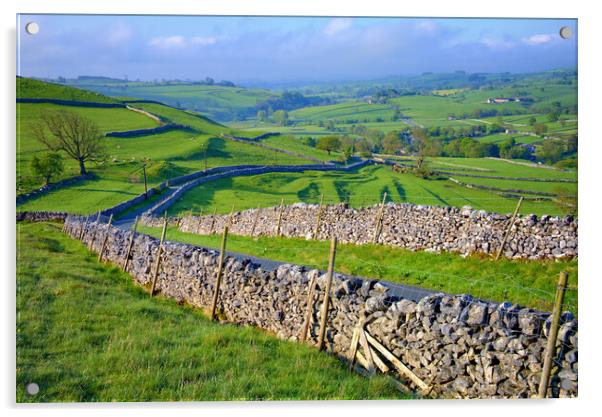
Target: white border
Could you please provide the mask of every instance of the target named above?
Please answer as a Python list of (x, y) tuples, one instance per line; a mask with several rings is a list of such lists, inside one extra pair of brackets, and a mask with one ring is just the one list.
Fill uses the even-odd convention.
[[(334, 0), (328, 1), (304, 0), (225, 0), (209, 2), (197, 0), (142, 1), (104, 0), (94, 2), (55, 0), (20, 0), (12, 4), (2, 3), (3, 54), (1, 98), (4, 106), (2, 114), (3, 177), (6, 189), (12, 191), (1, 206), (4, 236), (1, 263), (7, 271), (3, 274), (2, 355), (2, 369), (0, 381), (1, 404), (9, 414), (28, 415), (66, 416), (86, 414), (99, 415), (138, 411), (146, 417), (172, 415), (202, 415), (295, 416), (312, 416), (343, 414), (349, 416), (390, 413), (401, 414), (449, 414), (484, 413), (488, 416), (521, 415), (525, 413), (572, 416), (589, 413), (599, 395), (600, 357), (597, 353), (600, 342), (598, 323), (602, 315), (597, 308), (602, 280), (595, 259), (600, 257), (599, 251), (601, 231), (599, 225), (600, 197), (600, 158), (602, 154), (602, 138), (598, 127), (602, 111), (599, 42), (602, 38), (600, 16), (590, 2), (505, 0), (501, 2), (472, 1), (468, 0), (411, 2), (375, 0), (365, 1)], [(580, 141), (579, 151), (580, 231), (580, 264), (581, 276), (580, 291), (581, 363), (579, 399), (548, 401), (489, 401), (331, 402), (128, 404), (112, 404), (90, 405), (66, 404), (39, 406), (14, 405), (15, 391), (14, 361), (15, 323), (14, 277), (15, 253), (14, 217), (15, 151), (15, 14), (25, 13), (177, 14), (300, 15), (475, 17), (538, 17), (579, 19), (579, 125)]]

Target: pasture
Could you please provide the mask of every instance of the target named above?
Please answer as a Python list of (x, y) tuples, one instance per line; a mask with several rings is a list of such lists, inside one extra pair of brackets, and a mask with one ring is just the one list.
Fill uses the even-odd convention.
[[(95, 255), (82, 244), (61, 233), (61, 225), (56, 223), (19, 223), (17, 227), (17, 269), (16, 394), (16, 402), (211, 401), (228, 400), (406, 399), (386, 376), (375, 376), (368, 379), (349, 371), (341, 361), (314, 348), (294, 342), (282, 341), (255, 328), (211, 322), (201, 311), (162, 297), (150, 299), (144, 290), (133, 283), (132, 278), (115, 266), (99, 264)], [(25, 392), (25, 386), (33, 380), (40, 386), (40, 393), (33, 397)]]
[[(229, 213), (233, 207), (237, 212), (248, 208), (277, 206), (283, 198), (286, 205), (297, 202), (318, 203), (322, 193), (326, 204), (347, 203), (353, 208), (380, 203), (383, 195), (387, 191), (387, 201), (392, 202), (461, 207), (466, 205), (491, 212), (512, 213), (518, 200), (511, 198), (506, 198), (489, 191), (462, 187), (444, 178), (438, 179), (421, 179), (410, 173), (404, 174), (393, 172), (390, 167), (372, 165), (349, 173), (308, 171), (304, 173), (279, 173), (223, 179), (201, 185), (185, 193), (168, 211), (172, 215), (189, 210), (206, 213), (214, 209), (219, 213)], [(554, 215), (562, 214), (560, 208), (551, 201), (525, 201), (521, 207), (521, 213), (547, 214)], [(539, 168), (524, 167), (512, 165), (486, 175), (497, 175), (501, 172), (521, 172), (528, 173)], [(495, 165), (510, 165), (502, 161), (490, 161)], [(539, 190), (540, 183), (527, 184)], [(543, 176), (549, 172), (538, 172)], [(471, 178), (464, 181), (470, 183)], [(448, 165), (441, 165), (454, 169)]]

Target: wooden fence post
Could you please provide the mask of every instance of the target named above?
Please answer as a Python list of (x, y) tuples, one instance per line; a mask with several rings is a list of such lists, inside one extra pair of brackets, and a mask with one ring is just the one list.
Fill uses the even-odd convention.
[(258, 205), (256, 212), (250, 235), (250, 237), (253, 237), (257, 225), (260, 212), (260, 206)]
[(225, 253), (228, 231), (227, 225), (224, 229), (221, 243), (218, 270), (215, 284), (210, 316), (210, 320), (214, 320), (217, 304), (221, 282)]
[(196, 232), (198, 234), (200, 234), (200, 228), (202, 221), (202, 207), (199, 214), (199, 218), (197, 223)]
[(111, 214), (109, 220), (108, 224), (108, 228), (102, 243), (98, 258), (98, 262), (101, 262), (104, 250), (105, 250), (109, 235), (112, 222), (113, 218), (113, 214)]
[(232, 226), (232, 222), (234, 210), (234, 205), (233, 203), (231, 210), (231, 211), (227, 220), (227, 222), (226, 227), (230, 228)]
[(210, 235), (214, 234), (215, 219), (216, 215), (217, 208), (214, 208), (214, 210), (212, 216), (212, 220), (210, 228)]
[(80, 241), (83, 240), (84, 233), (89, 221), (89, 216), (87, 216), (85, 221), (81, 228), (79, 235), (79, 239)]
[(336, 248), (337, 240), (336, 236), (333, 236), (331, 241), (328, 267), (326, 288), (322, 308), (321, 315), (321, 319), (318, 342), (318, 348), (320, 351), (323, 347), (324, 338), (326, 329), (326, 324), (327, 320), (329, 303), (330, 291), (332, 283), (336, 253)]
[(321, 217), (321, 215), (323, 203), (324, 194), (322, 192), (320, 199), (319, 207), (318, 209), (314, 234), (314, 240), (318, 240), (319, 229)]
[(515, 219), (517, 215), (523, 200), (523, 197), (520, 197), (516, 207), (506, 231), (501, 245), (496, 255), (495, 260), (499, 259), (502, 253), (510, 233), (513, 225), (514, 225)]
[(166, 232), (167, 222), (167, 218), (165, 214), (164, 218), (163, 227), (159, 246), (157, 255), (157, 259), (155, 265), (153, 279), (151, 288), (150, 293), (150, 297), (153, 298), (159, 273), (159, 270), (162, 252), (164, 240)]
[(375, 229), (373, 239), (373, 243), (376, 244), (378, 240), (382, 226), (382, 218), (383, 218), (385, 202), (387, 197), (387, 192), (385, 192), (383, 196), (383, 198), (379, 212), (376, 219)]
[(127, 251), (124, 263), (124, 272), (127, 272), (127, 270), (134, 241), (138, 223), (139, 218), (137, 215), (133, 226), (133, 230), (131, 233)]
[(311, 322), (311, 318), (313, 310), (313, 302), (316, 284), (316, 277), (312, 276), (309, 286), (309, 290), (307, 300), (307, 305), (306, 316), (303, 324), (301, 333), (300, 338), (300, 342), (305, 342), (307, 337), (308, 330)]
[(281, 201), (279, 215), (277, 225), (276, 236), (279, 237), (280, 237), (281, 233), (280, 234), (282, 218), (284, 205), (284, 198), (282, 198)]
[[(91, 250), (93, 250), (93, 246), (96, 235), (96, 229), (95, 227), (92, 236), (92, 237), (89, 248)], [(98, 225), (100, 218), (101, 215), (99, 210), (97, 217), (96, 222), (95, 220), (95, 225)]]
[(551, 325), (546, 348), (544, 355), (544, 362), (537, 397), (540, 398), (545, 398), (547, 391), (554, 357), (556, 353), (556, 345), (558, 333), (560, 316), (566, 287), (568, 279), (568, 274), (565, 272), (560, 272), (557, 289), (556, 293)]

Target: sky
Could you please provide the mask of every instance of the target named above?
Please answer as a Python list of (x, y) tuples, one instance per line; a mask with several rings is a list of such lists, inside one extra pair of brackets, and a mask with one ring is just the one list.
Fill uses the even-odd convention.
[[(274, 82), (367, 80), (399, 75), (416, 75), (425, 72), (533, 72), (552, 69), (577, 67), (577, 21), (573, 19), (484, 19), (293, 17), (191, 16), (64, 15), (26, 15), (17, 15), (17, 74), (22, 76), (75, 78), (79, 75), (101, 75), (132, 80), (179, 79), (201, 80), (206, 77), (237, 82)], [(32, 36), (24, 30), (28, 22), (38, 22), (39, 32)], [(569, 40), (559, 37), (559, 29), (564, 26), (571, 28), (573, 35)]]

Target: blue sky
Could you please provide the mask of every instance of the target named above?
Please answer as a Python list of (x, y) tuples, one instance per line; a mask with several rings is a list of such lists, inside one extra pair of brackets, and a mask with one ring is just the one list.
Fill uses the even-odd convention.
[[(570, 19), (448, 19), (412, 18), (245, 17), (41, 15), (19, 15), (18, 20), (18, 75), (46, 77), (89, 75), (102, 75), (123, 78), (148, 80), (159, 79), (202, 79), (209, 76), (217, 80), (281, 82), (298, 81), (366, 80), (392, 75), (411, 75), (426, 72), (448, 72), (458, 70), (470, 72), (529, 72), (559, 68), (577, 68), (577, 21)], [(24, 32), (25, 25), (32, 20), (40, 25), (39, 33), (33, 36)], [(561, 26), (572, 27), (574, 36), (567, 41), (558, 35)]]

